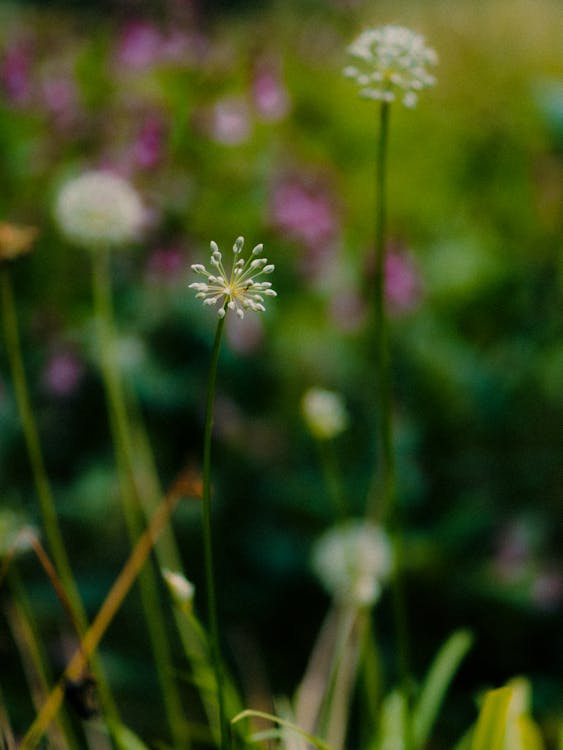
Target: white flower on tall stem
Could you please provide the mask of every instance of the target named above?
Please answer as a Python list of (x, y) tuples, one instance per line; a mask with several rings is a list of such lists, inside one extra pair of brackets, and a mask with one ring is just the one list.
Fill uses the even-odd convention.
[(312, 567), (325, 589), (340, 602), (362, 607), (374, 605), (381, 593), (382, 585), (390, 576), (393, 565), (393, 554), (391, 542), (382, 528), (368, 521), (351, 520), (343, 524), (329, 529), (315, 543), (312, 553)]
[(234, 259), (229, 275), (225, 270), (222, 260), (222, 254), (214, 241), (210, 242), (211, 252), (210, 264), (216, 269), (212, 274), (201, 264), (193, 264), (191, 267), (194, 272), (205, 277), (206, 282), (194, 282), (188, 286), (197, 292), (196, 297), (202, 300), (204, 305), (214, 305), (220, 301), (222, 305), (218, 311), (218, 317), (223, 318), (228, 310), (233, 310), (242, 320), (245, 311), (264, 312), (265, 308), (263, 304), (265, 296), (277, 296), (269, 281), (255, 281), (260, 275), (272, 273), (276, 267), (265, 258), (256, 257), (263, 252), (263, 244), (256, 245), (247, 260), (239, 257), (244, 245), (244, 237), (238, 237), (233, 246)]
[(355, 80), (359, 84), (361, 96), (390, 103), (400, 97), (405, 106), (412, 107), (417, 103), (418, 92), (435, 84), (436, 78), (428, 72), (427, 67), (435, 65), (438, 60), (435, 50), (427, 46), (423, 36), (404, 27), (396, 25), (388, 25), (378, 28), (365, 29), (348, 48), (348, 52), (352, 59), (352, 63), (344, 68), (343, 72), (345, 76)]
[(139, 234), (144, 222), (145, 212), (141, 201), (136, 191), (126, 180), (115, 174), (99, 170), (87, 171), (63, 185), (57, 197), (55, 208), (55, 217), (62, 232), (69, 240), (79, 246), (94, 249), (98, 247), (113, 248), (125, 245), (135, 239)]

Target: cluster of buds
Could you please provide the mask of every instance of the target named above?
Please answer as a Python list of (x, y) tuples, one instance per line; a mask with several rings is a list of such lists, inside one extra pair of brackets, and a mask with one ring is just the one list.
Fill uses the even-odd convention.
[(269, 281), (255, 281), (260, 275), (273, 273), (275, 266), (265, 258), (256, 257), (263, 252), (263, 244), (256, 245), (248, 259), (240, 258), (244, 243), (244, 237), (238, 237), (233, 246), (234, 259), (230, 274), (225, 271), (222, 259), (222, 254), (215, 242), (211, 241), (211, 255), (210, 264), (216, 270), (211, 274), (202, 263), (190, 266), (194, 272), (205, 277), (206, 282), (194, 282), (189, 286), (197, 292), (196, 297), (202, 300), (204, 305), (216, 305), (220, 300), (222, 305), (218, 311), (218, 317), (223, 318), (228, 310), (234, 311), (242, 320), (245, 311), (264, 312), (264, 296), (277, 296)]

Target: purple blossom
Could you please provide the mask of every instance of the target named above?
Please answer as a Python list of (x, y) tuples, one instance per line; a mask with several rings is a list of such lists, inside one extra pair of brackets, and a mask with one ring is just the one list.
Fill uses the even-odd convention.
[(154, 281), (175, 281), (183, 274), (187, 267), (186, 257), (184, 252), (179, 246), (171, 246), (158, 248), (149, 256), (146, 268), (147, 276)]
[(157, 166), (161, 161), (163, 156), (166, 131), (164, 123), (161, 117), (155, 114), (149, 115), (142, 124), (136, 140), (133, 146), (133, 160), (138, 167), (145, 169), (151, 169)]
[(209, 113), (208, 128), (208, 133), (211, 138), (219, 143), (229, 146), (240, 145), (248, 140), (252, 132), (252, 126), (248, 104), (242, 97), (231, 96), (217, 101)]
[(385, 264), (385, 298), (391, 314), (398, 315), (409, 312), (416, 308), (420, 302), (422, 295), (422, 283), (418, 272), (410, 256), (403, 252), (393, 250), (387, 253)]
[(328, 193), (327, 189), (316, 180), (312, 180), (305, 177), (290, 177), (279, 182), (275, 185), (271, 199), (270, 208), (272, 223), (282, 232), (292, 239), (302, 243), (310, 248), (317, 248), (335, 239), (339, 230), (339, 224), (335, 211), (334, 201)]
[(301, 270), (309, 277), (317, 279), (329, 272), (336, 253), (340, 224), (335, 200), (326, 185), (319, 179), (298, 175), (282, 179), (274, 186), (270, 201), (270, 220), (274, 227), (284, 235), (302, 246), (304, 250), (301, 259)]
[(158, 60), (161, 48), (162, 40), (161, 32), (151, 23), (137, 20), (129, 23), (123, 29), (118, 43), (117, 56), (118, 63), (132, 70), (141, 70), (151, 66)]
[(77, 356), (71, 351), (66, 350), (55, 352), (49, 359), (43, 373), (43, 384), (46, 391), (51, 395), (58, 397), (67, 397), (71, 395), (75, 392), (84, 373), (84, 368), (83, 364)]
[(79, 93), (76, 83), (72, 77), (68, 75), (58, 75), (44, 78), (41, 84), (41, 98), (46, 109), (54, 118), (56, 123), (62, 127), (67, 127), (73, 124), (76, 120), (79, 110)]
[(0, 69), (0, 80), (6, 96), (10, 102), (21, 105), (26, 103), (30, 100), (32, 93), (31, 68), (32, 63), (29, 45), (20, 41), (14, 44), (6, 50)]
[(255, 74), (252, 87), (255, 107), (260, 117), (265, 120), (272, 121), (277, 121), (283, 118), (289, 112), (290, 104), (287, 91), (276, 71), (270, 66), (263, 65), (258, 68)]

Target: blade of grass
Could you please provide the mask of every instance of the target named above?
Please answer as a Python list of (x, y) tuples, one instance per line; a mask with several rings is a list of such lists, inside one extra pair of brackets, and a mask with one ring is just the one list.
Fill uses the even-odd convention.
[(472, 645), (472, 636), (466, 631), (458, 631), (451, 636), (442, 647), (435, 658), (426, 678), (414, 710), (413, 721), (413, 736), (415, 748), (422, 749), (427, 741), (450, 683), (458, 669), (460, 664)]
[(505, 687), (490, 691), (486, 695), (477, 722), (471, 745), (471, 750), (504, 750), (504, 743), (511, 701), (515, 690), (510, 687)]
[(36, 747), (48, 726), (59, 710), (64, 696), (64, 686), (66, 680), (75, 680), (82, 674), (86, 661), (95, 650), (146, 561), (155, 542), (181, 497), (192, 495), (201, 497), (201, 485), (199, 478), (183, 475), (175, 484), (163, 500), (154, 514), (148, 527), (138, 540), (122, 570), (113, 585), (95, 619), (83, 638), (81, 646), (67, 666), (60, 681), (51, 692), (38, 715), (21, 742), (20, 750), (31, 750)]
[(331, 750), (330, 746), (321, 740), (309, 733), (304, 731), (298, 725), (266, 712), (258, 711), (250, 709), (246, 709), (232, 719), (230, 723), (235, 724), (245, 718), (260, 718), (268, 720), (290, 730), (295, 732), (307, 740), (311, 744), (319, 750)]

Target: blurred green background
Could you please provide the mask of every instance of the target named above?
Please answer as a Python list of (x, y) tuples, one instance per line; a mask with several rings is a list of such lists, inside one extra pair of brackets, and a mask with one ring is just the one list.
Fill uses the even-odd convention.
[[(188, 289), (191, 262), (206, 262), (211, 238), (226, 250), (240, 233), (252, 245), (264, 241), (279, 295), (264, 315), (229, 321), (219, 378), (215, 456), (217, 563), (222, 624), (233, 664), (249, 649), (259, 653), (274, 692), (290, 692), (296, 685), (329, 602), (308, 568), (311, 541), (334, 520), (311, 439), (300, 422), (299, 403), (305, 389), (318, 385), (341, 392), (354, 420), (337, 445), (352, 514), (362, 514), (371, 473), (373, 368), (366, 345), (366, 294), (373, 276), (375, 104), (359, 101), (354, 86), (341, 75), (347, 45), (366, 24), (400, 23), (423, 33), (439, 55), (438, 86), (423, 94), (415, 111), (393, 107), (389, 159), (389, 259), (386, 290), (391, 320), (400, 498), (407, 523), (407, 582), (415, 671), (420, 676), (441, 642), (455, 627), (468, 626), (477, 642), (456, 683), (435, 747), (446, 747), (468, 725), (478, 690), (524, 672), (534, 681), (537, 714), (546, 727), (561, 711), (563, 564), (563, 257), (563, 67), (560, 0), (380, 0), (312, 0), (277, 2), (105, 2), (0, 3), (0, 219), (40, 227), (36, 251), (13, 267), (27, 371), (68, 550), (90, 613), (94, 614), (128, 553), (94, 341), (88, 256), (62, 241), (52, 221), (53, 199), (62, 180), (87, 168), (108, 167), (132, 180), (147, 207), (147, 230), (141, 243), (113, 258), (122, 367), (146, 422), (164, 487), (186, 463), (200, 463), (205, 389), (215, 321)], [(101, 647), (127, 721), (138, 731), (152, 737), (161, 710), (136, 594), (131, 594)], [(0, 518), (40, 523), (5, 354), (0, 340)], [(34, 604), (38, 628), (49, 641), (55, 671), (62, 665), (61, 634), (69, 627), (37, 562), (28, 555), (20, 566)], [(16, 649), (5, 620), (0, 625), (0, 664), (14, 676), (6, 697), (15, 725), (26, 726), (31, 716)], [(199, 505), (181, 505), (174, 523), (188, 574), (203, 592)], [(374, 615), (384, 653), (392, 663), (391, 607), (386, 593)]]

